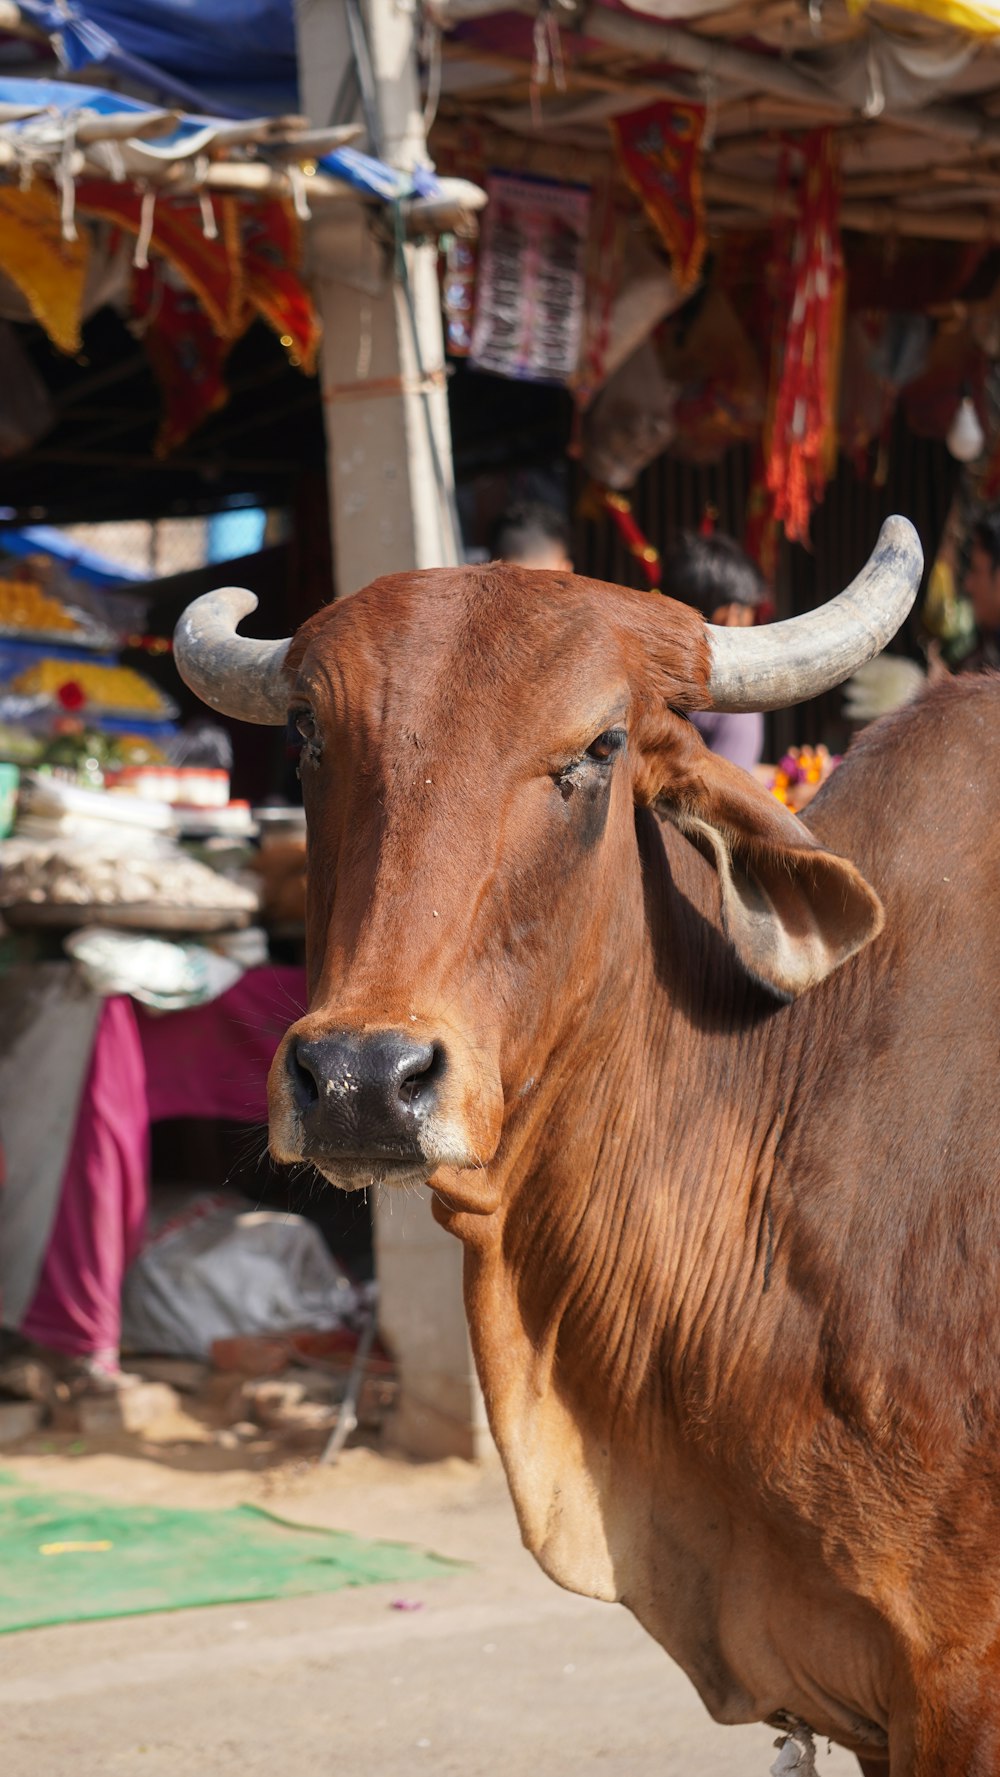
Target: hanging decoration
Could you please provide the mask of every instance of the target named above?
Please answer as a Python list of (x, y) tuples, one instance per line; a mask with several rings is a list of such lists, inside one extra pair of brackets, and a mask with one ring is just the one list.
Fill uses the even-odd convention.
[(585, 489), (580, 501), (579, 511), (582, 517), (592, 519), (604, 514), (608, 516), (629, 554), (637, 563), (650, 591), (660, 591), (661, 559), (658, 549), (649, 542), (634, 517), (631, 501), (627, 496), (592, 480)]
[(471, 349), (475, 309), (475, 297), (478, 256), (477, 242), (453, 235), (449, 239), (443, 255), (442, 272), (442, 300), (447, 352), (451, 357), (466, 357)]
[(825, 129), (784, 148), (781, 184), (789, 184), (789, 164), (793, 156), (804, 161), (804, 174), (799, 190), (799, 214), (791, 229), (791, 238), (779, 251), (779, 264), (789, 267), (785, 299), (777, 304), (778, 325), (784, 324), (783, 339), (775, 341), (772, 359), (772, 403), (765, 434), (766, 484), (773, 516), (790, 540), (808, 543), (811, 510), (819, 502), (836, 464), (837, 415), (845, 282), (839, 223), (840, 183), (833, 132)]
[(724, 291), (713, 282), (701, 292), (695, 313), (662, 324), (656, 334), (657, 347), (664, 373), (679, 389), (675, 410), (676, 439), (672, 451), (682, 460), (703, 465), (718, 462), (733, 445), (759, 437), (768, 406), (766, 378), (747, 326)]
[(230, 347), (259, 315), (275, 330), (293, 363), (310, 374), (315, 366), (320, 333), (319, 318), (299, 273), (300, 235), (293, 205), (284, 199), (246, 200), (215, 196), (209, 227), (197, 196), (157, 196), (123, 184), (85, 179), (76, 188), (76, 210), (82, 217), (97, 217), (135, 237), (133, 289), (134, 316), (163, 395), (164, 415), (156, 449), (161, 456), (175, 449), (229, 397), (223, 374)]
[(212, 414), (229, 400), (224, 371), (231, 342), (221, 339), (192, 291), (167, 267), (136, 269), (133, 284), (133, 309), (137, 329), (142, 335), (145, 350), (163, 398), (163, 416), (156, 444), (156, 455), (162, 458), (180, 446)]
[(297, 270), (301, 262), (300, 227), (293, 205), (279, 198), (264, 203), (238, 205), (238, 230), (244, 298), (250, 315), (257, 313), (276, 331), (292, 362), (311, 375), (315, 367), (320, 335), (320, 324), (316, 310)]
[[(231, 198), (216, 198), (213, 205), (218, 233), (214, 237), (205, 233), (198, 198), (158, 198), (151, 212), (144, 195), (133, 185), (82, 179), (76, 187), (78, 212), (115, 223), (136, 237), (139, 244), (148, 235), (147, 251), (162, 258), (177, 271), (197, 297), (220, 338), (233, 340), (245, 329), (245, 290), (240, 245), (240, 230), (236, 201)], [(146, 256), (137, 254), (137, 265)]]
[(658, 101), (610, 121), (617, 154), (625, 177), (668, 250), (678, 291), (687, 295), (696, 284), (701, 271), (706, 245), (705, 215), (701, 183), (701, 147), (705, 121), (705, 107), (676, 105), (666, 101)]
[(494, 172), (487, 181), (489, 200), (482, 233), (475, 322), (469, 359), (477, 368), (512, 378), (540, 382), (566, 382), (576, 370), (580, 353), (584, 301), (590, 193), (586, 187)]
[(58, 349), (72, 356), (81, 350), (81, 320), (89, 247), (82, 234), (69, 241), (63, 237), (61, 204), (53, 188), (37, 180), (25, 189), (15, 185), (0, 186), (0, 233), (3, 242), (2, 271), (27, 301), (34, 317)]

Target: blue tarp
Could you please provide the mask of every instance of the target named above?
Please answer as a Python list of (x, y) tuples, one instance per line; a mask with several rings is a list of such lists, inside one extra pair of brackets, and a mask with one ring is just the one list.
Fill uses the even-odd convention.
[(162, 97), (180, 100), (185, 105), (228, 115), (247, 115), (297, 110), (297, 73), (293, 0), (60, 0), (22, 0), (21, 11), (41, 28), (60, 39), (66, 64), (74, 72), (98, 65), (141, 82)]
[[(0, 77), (0, 103), (15, 105), (32, 106), (65, 115), (85, 109), (104, 115), (117, 115), (123, 113), (145, 114), (156, 108), (126, 95), (75, 82), (14, 77)], [(199, 131), (214, 122), (219, 124), (229, 120), (200, 116), (184, 118), (172, 136), (156, 138), (159, 145)], [(3, 128), (16, 130), (30, 126), (31, 119), (20, 123), (4, 124)]]
[[(45, 108), (64, 113), (86, 108), (105, 115), (126, 112), (143, 113), (155, 107), (121, 94), (74, 82), (0, 77), (0, 103)], [(411, 182), (404, 176), (367, 154), (347, 146), (325, 155), (319, 163), (323, 169), (365, 195), (389, 202), (407, 193)], [(165, 147), (214, 124), (221, 125), (225, 119), (198, 114), (186, 116), (171, 136), (158, 137), (151, 147)], [(413, 175), (412, 186), (421, 196), (435, 196), (440, 188), (436, 177), (429, 169), (420, 169)], [(7, 131), (31, 127), (29, 121), (25, 123), (9, 123), (2, 126)], [(229, 0), (212, 0), (213, 4), (229, 4)]]
[(147, 577), (73, 541), (56, 528), (41, 526), (0, 528), (0, 553), (20, 557), (43, 553), (62, 563), (74, 577), (100, 588), (111, 588), (141, 582)]

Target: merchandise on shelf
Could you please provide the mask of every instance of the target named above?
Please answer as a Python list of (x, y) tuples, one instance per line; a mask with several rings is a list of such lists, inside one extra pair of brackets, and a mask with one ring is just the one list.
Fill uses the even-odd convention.
[(143, 798), (192, 808), (217, 810), (225, 808), (229, 803), (230, 787), (229, 771), (223, 769), (181, 766), (165, 763), (142, 763), (136, 762), (117, 772), (111, 782), (115, 788)]
[(60, 601), (46, 592), (32, 580), (25, 578), (2, 578), (0, 582), (0, 627), (38, 632), (72, 632), (78, 629), (77, 621)]
[(171, 707), (158, 689), (130, 667), (82, 661), (69, 663), (55, 658), (42, 658), (20, 672), (11, 682), (11, 688), (21, 695), (47, 695), (68, 708), (82, 708), (89, 703), (103, 710), (138, 713), (154, 719), (170, 715)]

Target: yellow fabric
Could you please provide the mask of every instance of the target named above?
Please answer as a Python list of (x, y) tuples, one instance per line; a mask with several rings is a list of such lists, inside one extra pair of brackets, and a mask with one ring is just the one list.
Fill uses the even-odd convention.
[[(977, 34), (1000, 35), (1000, 0), (882, 0), (882, 3), (900, 10), (918, 13), (936, 20), (942, 24)], [(859, 12), (867, 10), (871, 0), (848, 0), (850, 12)]]
[(75, 242), (62, 239), (59, 201), (53, 189), (37, 181), (25, 190), (13, 185), (0, 187), (0, 270), (24, 295), (35, 318), (59, 350), (72, 355), (81, 349), (80, 327), (88, 248), (83, 232)]

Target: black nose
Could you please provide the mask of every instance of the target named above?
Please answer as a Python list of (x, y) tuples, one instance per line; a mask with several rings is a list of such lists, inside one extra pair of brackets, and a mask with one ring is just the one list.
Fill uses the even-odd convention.
[(404, 1160), (421, 1158), (420, 1129), (436, 1103), (439, 1084), (446, 1070), (446, 1056), (442, 1044), (417, 1042), (397, 1031), (363, 1033), (332, 1032), (311, 1040), (299, 1040), (289, 1047), (288, 1064), (293, 1094), (308, 1140), (330, 1156), (363, 1160)]

